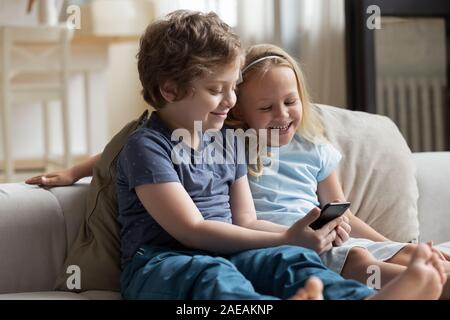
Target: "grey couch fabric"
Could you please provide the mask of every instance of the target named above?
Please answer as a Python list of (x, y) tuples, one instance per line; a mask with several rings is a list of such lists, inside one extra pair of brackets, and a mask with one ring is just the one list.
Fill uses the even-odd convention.
[(35, 186), (30, 186), (23, 183), (0, 184), (0, 299), (120, 299), (120, 293), (107, 291), (88, 291), (80, 294), (52, 291), (57, 276), (60, 272), (69, 247), (73, 242), (80, 226), (83, 215), (79, 213), (84, 211), (86, 194), (90, 180), (86, 178), (72, 186), (45, 189)]
[(66, 234), (66, 221), (60, 203), (53, 193), (41, 188), (28, 186), (24, 184), (2, 184), (0, 190), (0, 293), (11, 292), (51, 290), (55, 278), (60, 269), (64, 259), (67, 245)]
[(429, 152), (427, 153), (414, 153), (413, 158), (417, 168), (416, 177), (419, 190), (419, 199), (418, 203), (420, 232), (420, 241), (426, 241), (431, 240), (437, 244), (450, 241), (450, 152)]

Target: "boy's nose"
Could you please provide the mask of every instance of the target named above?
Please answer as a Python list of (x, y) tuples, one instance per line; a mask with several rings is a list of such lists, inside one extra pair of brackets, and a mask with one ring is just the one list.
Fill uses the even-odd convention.
[(237, 99), (235, 94), (233, 93), (235, 92), (231, 92), (225, 96), (221, 103), (221, 105), (225, 107), (230, 108), (234, 107), (235, 104)]

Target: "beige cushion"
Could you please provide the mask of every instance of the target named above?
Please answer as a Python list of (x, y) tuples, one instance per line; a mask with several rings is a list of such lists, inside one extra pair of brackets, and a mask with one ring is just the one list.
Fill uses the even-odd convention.
[(327, 136), (331, 143), (342, 153), (343, 157), (338, 168), (338, 173), (346, 198), (352, 202), (351, 209), (356, 215), (375, 229), (390, 239), (398, 241), (409, 241), (417, 239), (419, 235), (418, 215), (417, 211), (418, 190), (415, 175), (415, 170), (410, 149), (395, 124), (388, 117), (361, 112), (357, 112), (324, 105), (317, 105), (325, 127)]
[[(115, 135), (105, 148), (100, 159), (94, 168), (92, 180), (87, 194), (86, 207), (84, 219), (74, 242), (71, 246), (63, 267), (55, 285), (55, 289), (80, 292), (90, 290), (101, 290), (120, 291), (119, 281), (120, 273), (120, 227), (117, 220), (118, 212), (116, 189), (116, 169), (118, 156), (130, 134), (146, 121), (149, 112), (145, 112), (140, 118), (127, 124), (119, 133)], [(68, 278), (71, 274), (65, 272), (70, 265), (77, 265), (81, 271), (81, 288), (69, 290), (66, 283)]]
[(58, 201), (58, 205), (62, 212), (63, 213), (66, 226), (66, 234), (67, 238), (66, 253), (68, 252), (68, 248), (73, 244), (84, 217), (82, 213), (86, 210), (86, 199), (91, 178), (90, 177), (79, 180), (76, 184), (68, 186), (56, 187), (48, 188), (48, 189)]

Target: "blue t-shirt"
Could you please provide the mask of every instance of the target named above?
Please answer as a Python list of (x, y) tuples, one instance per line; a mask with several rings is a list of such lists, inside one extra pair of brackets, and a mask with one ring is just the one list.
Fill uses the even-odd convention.
[(341, 154), (329, 143), (315, 144), (306, 141), (296, 134), (289, 144), (279, 147), (267, 148), (273, 155), (269, 157), (261, 157), (264, 166), (263, 175), (256, 177), (248, 175), (250, 185), (258, 218), (289, 226), (305, 215), (313, 208), (320, 205), (317, 194), (318, 183), (328, 177), (337, 166), (341, 158)]
[[(117, 185), (119, 213), (119, 221), (121, 225), (121, 239), (122, 263), (127, 263), (142, 244), (149, 244), (165, 246), (172, 248), (182, 248), (182, 245), (171, 236), (154, 220), (141, 203), (135, 191), (135, 187), (146, 184), (155, 184), (167, 182), (177, 182), (181, 183), (205, 219), (216, 220), (231, 223), (231, 213), (229, 201), (230, 187), (233, 182), (247, 173), (245, 164), (238, 164), (237, 157), (238, 139), (234, 138), (231, 147), (227, 140), (224, 128), (215, 134), (223, 136), (222, 145), (228, 144), (228, 148), (224, 147), (223, 159), (232, 159), (228, 162), (220, 164), (211, 163), (211, 153), (217, 152), (209, 147), (214, 139), (217, 144), (220, 139), (211, 138), (215, 135), (204, 134), (200, 147), (195, 151), (179, 140), (172, 141), (172, 131), (166, 127), (156, 112), (153, 112), (146, 126), (140, 128), (131, 135), (119, 156), (118, 162)], [(190, 163), (175, 160), (191, 152)], [(172, 158), (173, 155), (182, 155), (178, 158)], [(178, 152), (172, 153), (175, 147)]]

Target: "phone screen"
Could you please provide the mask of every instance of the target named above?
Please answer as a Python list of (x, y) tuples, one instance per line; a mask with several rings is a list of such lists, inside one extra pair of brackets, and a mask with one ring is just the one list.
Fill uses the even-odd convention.
[(321, 214), (318, 219), (309, 226), (315, 230), (319, 229), (329, 222), (345, 213), (345, 212), (350, 206), (350, 202), (333, 202), (326, 205), (325, 205), (323, 209), (321, 210)]

